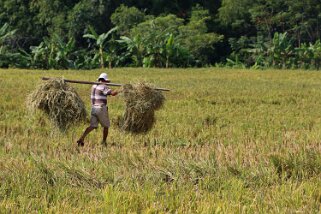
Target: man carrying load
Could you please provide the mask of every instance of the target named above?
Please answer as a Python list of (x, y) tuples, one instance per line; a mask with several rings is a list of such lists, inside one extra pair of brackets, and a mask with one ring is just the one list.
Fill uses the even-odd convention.
[(86, 128), (86, 129), (80, 138), (77, 142), (78, 146), (84, 146), (84, 140), (85, 138), (90, 132), (98, 127), (98, 123), (100, 123), (103, 128), (103, 135), (102, 144), (103, 146), (107, 146), (107, 142), (108, 130), (110, 126), (110, 122), (108, 113), (107, 96), (110, 95), (114, 96), (118, 94), (118, 91), (114, 90), (111, 90), (107, 85), (102, 83), (106, 83), (110, 82), (106, 73), (101, 73), (97, 80), (103, 84), (96, 84), (92, 86), (91, 93), (91, 102), (92, 106), (91, 111), (90, 126)]

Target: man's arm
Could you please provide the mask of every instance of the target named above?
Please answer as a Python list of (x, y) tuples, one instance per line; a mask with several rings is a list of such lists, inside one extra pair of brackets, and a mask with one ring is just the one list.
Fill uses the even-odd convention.
[(115, 96), (119, 93), (117, 90), (112, 90), (110, 94), (110, 95)]
[(107, 87), (105, 87), (102, 91), (104, 95), (109, 95), (116, 96), (119, 92), (117, 90), (113, 90)]

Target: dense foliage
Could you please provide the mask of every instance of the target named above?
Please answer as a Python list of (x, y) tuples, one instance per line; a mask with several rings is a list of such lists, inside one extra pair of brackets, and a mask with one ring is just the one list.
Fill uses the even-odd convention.
[(104, 0), (71, 0), (63, 1), (55, 0), (51, 1), (41, 0), (36, 1), (20, 0), (1, 0), (0, 5), (0, 67), (18, 67), (67, 69), (87, 69), (101, 67), (129, 66), (160, 67), (181, 67), (217, 65), (226, 65), (234, 67), (242, 67), (263, 68), (267, 67), (290, 68), (319, 69), (321, 54), (320, 40), (321, 30), (321, 2), (316, 0), (235, 0), (177, 1), (170, 2), (162, 0), (153, 1), (129, 0), (116, 1)]

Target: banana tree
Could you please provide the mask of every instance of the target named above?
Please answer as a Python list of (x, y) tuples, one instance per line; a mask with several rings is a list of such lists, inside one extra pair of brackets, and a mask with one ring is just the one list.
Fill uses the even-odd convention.
[(175, 49), (174, 38), (173, 34), (170, 34), (166, 42), (165, 49), (166, 64), (166, 68), (170, 67), (169, 66), (169, 64), (170, 58), (174, 55)]
[(71, 56), (75, 50), (75, 40), (72, 38), (71, 38), (66, 42), (63, 41), (62, 38), (57, 35), (54, 35), (54, 42), (53, 42), (55, 45), (55, 57), (54, 59), (57, 64), (59, 68), (73, 68), (75, 67)]
[(272, 42), (272, 44), (269, 51), (273, 60), (272, 65), (273, 63), (273, 66), (281, 67), (285, 68), (287, 64), (287, 62), (290, 58), (294, 51), (294, 49), (291, 40), (288, 38), (287, 33), (275, 33)]
[[(100, 64), (101, 68), (105, 68), (104, 64), (106, 57), (106, 53), (105, 55), (104, 50), (106, 46), (108, 37), (115, 31), (117, 30), (117, 27), (115, 27), (109, 30), (108, 32), (98, 35), (91, 25), (89, 28), (90, 33), (83, 35), (84, 39), (85, 38), (93, 39), (96, 43), (94, 44), (97, 46), (98, 50), (98, 54), (100, 58)], [(109, 63), (110, 65), (112, 64), (110, 63)]]
[(121, 36), (120, 38), (121, 39), (116, 41), (120, 43), (120, 44), (124, 44), (126, 45), (127, 55), (131, 56), (132, 59), (134, 63), (134, 65), (138, 67), (143, 65), (143, 60), (146, 49), (145, 44), (142, 38), (138, 35), (136, 37), (135, 35), (132, 39), (130, 38), (125, 36)]
[(144, 56), (143, 62), (143, 66), (146, 67), (164, 67), (168, 68), (169, 66), (170, 59), (174, 56), (176, 49), (177, 49), (174, 43), (174, 37), (172, 33), (160, 33), (162, 34), (153, 33), (154, 35), (149, 37), (146, 41), (147, 45), (146, 46), (146, 52)]
[(315, 66), (315, 67), (318, 71), (320, 69), (321, 55), (321, 44), (320, 40), (317, 40), (314, 45), (310, 44), (310, 47), (313, 53), (313, 58)]
[(11, 53), (11, 52), (6, 44), (6, 41), (12, 37), (16, 32), (16, 30), (9, 31), (9, 26), (6, 22), (0, 29), (0, 67), (5, 67), (9, 65), (12, 60), (15, 56), (15, 53)]
[(13, 36), (16, 32), (16, 30), (9, 31), (9, 26), (6, 22), (0, 29), (0, 45), (3, 46), (6, 40), (7, 39)]
[(46, 38), (37, 46), (31, 46), (32, 64), (33, 66), (39, 68), (43, 68), (47, 69), (51, 68), (60, 69), (73, 68), (75, 67), (73, 57), (75, 50), (75, 43), (74, 39), (70, 39), (66, 42), (61, 39), (58, 35), (54, 35), (50, 38)]
[(311, 45), (311, 43), (309, 47), (306, 43), (302, 43), (301, 42), (300, 47), (295, 48), (296, 58), (297, 58), (296, 63), (300, 68), (308, 69), (310, 67), (312, 59), (313, 59), (313, 48)]

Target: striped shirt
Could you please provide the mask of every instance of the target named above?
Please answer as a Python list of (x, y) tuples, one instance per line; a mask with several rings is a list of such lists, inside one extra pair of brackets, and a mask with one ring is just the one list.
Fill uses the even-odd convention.
[(91, 99), (92, 105), (107, 105), (107, 95), (110, 95), (112, 91), (112, 90), (105, 85), (104, 84), (100, 84), (98, 85), (96, 84), (92, 86), (91, 95)]

